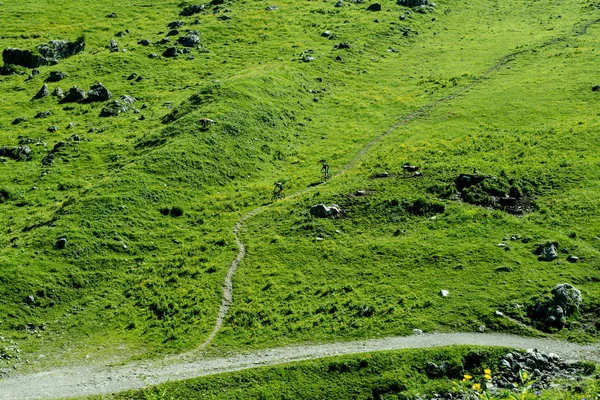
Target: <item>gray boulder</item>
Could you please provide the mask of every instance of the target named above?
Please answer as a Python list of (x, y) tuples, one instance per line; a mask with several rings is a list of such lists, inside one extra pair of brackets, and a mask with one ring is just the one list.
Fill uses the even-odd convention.
[(318, 204), (310, 207), (310, 214), (315, 217), (322, 218), (334, 217), (340, 215), (343, 211), (338, 205), (334, 204), (328, 207), (323, 204)]
[(20, 123), (25, 121), (27, 119), (24, 117), (19, 117), (15, 119), (12, 122), (13, 125), (16, 125)]
[(17, 146), (13, 147), (0, 147), (0, 157), (5, 157), (13, 159), (17, 161), (21, 161), (26, 160), (30, 158), (32, 154), (32, 152), (29, 146)]
[(46, 97), (50, 95), (49, 89), (47, 84), (44, 84), (42, 87), (36, 94), (33, 98), (34, 99), (41, 99)]
[(44, 112), (39, 112), (33, 117), (36, 118), (45, 118), (50, 115), (51, 115), (51, 112), (49, 111), (42, 111)]
[(173, 21), (168, 24), (167, 25), (168, 28), (173, 29), (177, 29), (185, 25), (185, 22), (176, 20), (177, 21)]
[(182, 9), (182, 10), (179, 15), (186, 16), (190, 16), (201, 12), (204, 11), (205, 7), (204, 5), (191, 5)]
[(147, 39), (142, 39), (137, 42), (137, 43), (144, 46), (148, 46), (150, 45), (150, 41)]
[(556, 242), (546, 242), (546, 243), (539, 245), (534, 253), (539, 256), (538, 259), (540, 261), (551, 261), (557, 258), (558, 254), (557, 255), (558, 243)]
[(271, 5), (264, 8), (268, 11), (275, 11), (279, 9), (277, 5)]
[(338, 0), (334, 6), (334, 7), (339, 8), (344, 6), (344, 4), (342, 0)]
[(64, 95), (62, 89), (57, 87), (52, 93), (53, 96), (59, 97), (63, 97)]
[(63, 103), (76, 102), (84, 99), (85, 97), (85, 91), (82, 89), (75, 86), (72, 86), (67, 93), (61, 101), (61, 103)]
[(186, 47), (194, 47), (200, 44), (200, 36), (198, 31), (194, 30), (189, 32), (188, 32), (186, 36), (182, 36), (178, 38), (178, 43)]
[(582, 296), (580, 291), (569, 284), (557, 284), (551, 291), (552, 297), (546, 297), (543, 299), (537, 299), (530, 311), (532, 317), (542, 322), (548, 327), (562, 327), (566, 322), (566, 318), (574, 313), (580, 306), (582, 302)]
[(67, 76), (66, 74), (60, 71), (51, 71), (48, 78), (45, 80), (48, 82), (57, 82), (63, 79)]
[(5, 49), (2, 54), (4, 63), (9, 64), (22, 66), (28, 68), (36, 68), (45, 65), (54, 65), (60, 60), (76, 54), (84, 50), (85, 46), (85, 41), (81, 39), (75, 42), (63, 40), (53, 40), (48, 43), (37, 46), (35, 50), (24, 50), (12, 48)]
[(128, 111), (129, 109), (128, 105), (121, 101), (117, 100), (113, 100), (107, 104), (101, 111), (100, 116), (105, 117), (117, 116), (123, 113)]
[(99, 82), (92, 85), (88, 93), (88, 100), (94, 102), (98, 101), (99, 102), (108, 100), (112, 97), (112, 93), (107, 89)]

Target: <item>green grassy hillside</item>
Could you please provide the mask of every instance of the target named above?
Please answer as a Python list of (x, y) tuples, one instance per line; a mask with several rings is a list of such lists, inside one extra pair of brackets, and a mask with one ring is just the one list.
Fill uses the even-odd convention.
[[(32, 156), (23, 162), (4, 157), (0, 165), (0, 333), (6, 346), (0, 367), (53, 364), (150, 356), (193, 349), (208, 336), (216, 319), (227, 269), (238, 252), (232, 227), (244, 213), (269, 203), (274, 182), (285, 181), (287, 197), (247, 220), (241, 234), (248, 251), (234, 278), (234, 303), (212, 348), (216, 351), (316, 340), (334, 341), (423, 331), (476, 331), (480, 329), (534, 335), (545, 334), (527, 312), (533, 297), (544, 297), (556, 283), (569, 283), (581, 290), (584, 299), (580, 310), (551, 334), (577, 341), (597, 341), (600, 321), (598, 211), (598, 93), (590, 89), (597, 84), (599, 6), (591, 1), (445, 1), (417, 10), (383, 0), (381, 12), (366, 12), (368, 4), (281, 0), (273, 12), (264, 1), (227, 1), (192, 16), (178, 15), (188, 3), (58, 0), (51, 2), (26, 1), (0, 3), (3, 25), (0, 46), (30, 49), (48, 40), (86, 38), (86, 50), (55, 65), (0, 77), (0, 146), (30, 145)], [(515, 191), (530, 200), (532, 212), (518, 217), (486, 204), (474, 205), (455, 199), (453, 181), (474, 169), (490, 177), (488, 190)], [(100, 117), (105, 103), (60, 103), (56, 96), (32, 100), (52, 70), (68, 74), (64, 81), (47, 83), (50, 91), (103, 83), (118, 100), (123, 94), (136, 98), (131, 110), (116, 117)], [(174, 58), (161, 56), (188, 29), (200, 31), (201, 44)], [(307, 212), (316, 203), (337, 203), (346, 211), (341, 219), (313, 219)], [(559, 257), (551, 263), (538, 262), (533, 250), (546, 240), (559, 242)], [(423, 177), (403, 179), (402, 164), (420, 165)], [(335, 178), (318, 186), (322, 159), (330, 164)], [(185, 23), (169, 43), (160, 43), (176, 19)], [(210, 117), (216, 122), (205, 130), (197, 120)], [(567, 255), (579, 256), (580, 263), (566, 263)], [(54, 245), (63, 236), (68, 244), (61, 250)], [(442, 288), (451, 292), (445, 299), (437, 294)], [(107, 49), (114, 38), (120, 51)], [(51, 111), (47, 118), (34, 118), (42, 111)], [(368, 196), (354, 196), (357, 190), (368, 190)], [(372, 179), (385, 170), (390, 178)], [(472, 190), (470, 200), (486, 194)], [(509, 240), (514, 234), (531, 241)]]

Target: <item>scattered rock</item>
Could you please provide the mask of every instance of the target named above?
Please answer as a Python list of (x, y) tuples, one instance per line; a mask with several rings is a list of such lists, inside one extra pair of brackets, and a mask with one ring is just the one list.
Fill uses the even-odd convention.
[(483, 333), (485, 331), (486, 327), (485, 325), (481, 324), (478, 329), (479, 331)]
[(16, 118), (16, 119), (12, 121), (12, 125), (16, 125), (27, 120), (26, 119), (25, 117), (20, 117)]
[(194, 47), (200, 44), (200, 36), (198, 31), (197, 30), (193, 30), (188, 32), (186, 36), (182, 36), (178, 38), (178, 43), (186, 47)]
[(186, 16), (190, 16), (201, 12), (204, 11), (205, 7), (204, 5), (191, 5), (182, 9), (182, 10), (179, 15)]
[(45, 118), (52, 114), (51, 113), (50, 111), (42, 111), (44, 112), (39, 112), (33, 117), (36, 118)]
[(66, 147), (66, 143), (63, 141), (59, 141), (54, 145), (53, 150), (55, 152), (62, 148)]
[(412, 332), (414, 335), (422, 335), (423, 333), (424, 332), (420, 329), (413, 329)]
[(397, 0), (397, 4), (400, 5), (410, 7), (416, 7), (418, 6), (429, 5), (429, 1), (427, 0)]
[(270, 11), (275, 11), (279, 9), (277, 5), (270, 5), (266, 7), (265, 10)]
[(100, 116), (105, 117), (117, 116), (122, 113), (128, 111), (129, 108), (128, 105), (118, 100), (111, 100), (101, 111)]
[(185, 22), (176, 20), (167, 24), (167, 27), (170, 29), (177, 29), (185, 25)]
[(36, 50), (24, 50), (13, 48), (8, 48), (3, 51), (2, 56), (5, 64), (17, 65), (27, 68), (36, 68), (45, 65), (54, 65), (60, 60), (78, 53), (84, 50), (86, 43), (82, 40), (77, 42), (73, 42), (62, 40), (53, 40), (48, 43), (37, 46)]
[(0, 147), (0, 157), (5, 157), (10, 158), (17, 161), (22, 161), (26, 160), (30, 158), (32, 154), (30, 147), (25, 145), (26, 146), (4, 147)]
[(148, 46), (150, 45), (150, 41), (147, 39), (142, 39), (137, 42), (140, 45), (144, 46)]
[(125, 96), (121, 96), (121, 100), (126, 104), (133, 105), (136, 99), (128, 95), (123, 95)]
[(99, 81), (98, 83), (93, 84), (88, 92), (88, 100), (94, 102), (99, 102), (108, 100), (112, 97), (112, 93), (102, 85)]
[(119, 38), (123, 37), (124, 35), (125, 37), (125, 32), (121, 31), (118, 32), (114, 35)]
[(67, 93), (61, 101), (61, 103), (77, 102), (78, 101), (85, 99), (85, 92), (83, 89), (76, 87), (78, 86), (72, 86)]
[(47, 130), (48, 132), (53, 133), (58, 131), (58, 127), (54, 125), (47, 128)]
[(159, 57), (158, 54), (154, 53), (152, 53), (148, 55), (149, 58), (154, 59), (158, 58)]
[(567, 256), (567, 261), (572, 263), (576, 263), (580, 261), (580, 259), (578, 257), (571, 255), (568, 258)]
[(538, 259), (540, 261), (551, 261), (558, 257), (557, 250), (559, 246), (557, 242), (546, 242), (546, 243), (539, 245), (535, 251), (535, 254), (539, 256)]
[(347, 42), (343, 42), (337, 45), (336, 45), (334, 49), (349, 49), (350, 47), (349, 43)]
[(164, 57), (174, 57), (176, 56), (178, 52), (176, 47), (170, 47), (166, 49), (163, 54)]
[(57, 87), (52, 93), (52, 95), (58, 97), (62, 98), (64, 95), (62, 89)]
[(367, 11), (375, 12), (376, 11), (381, 11), (382, 9), (382, 8), (381, 4), (377, 3), (373, 3), (375, 4), (372, 4), (367, 7)]
[(168, 32), (167, 31), (167, 36), (175, 36), (180, 34), (179, 30), (175, 29), (173, 29)]
[(512, 270), (511, 268), (507, 266), (502, 266), (504, 267), (499, 267), (495, 269), (495, 272), (512, 272)]
[(112, 52), (117, 52), (119, 51), (119, 47), (116, 41), (117, 40), (112, 39), (110, 40), (110, 44), (107, 48)]
[(223, 20), (230, 20), (232, 16), (225, 14), (218, 16), (218, 19)]
[(339, 8), (344, 6), (344, 4), (342, 0), (338, 0), (335, 4), (334, 7)]
[(318, 204), (310, 207), (310, 214), (318, 218), (323, 218), (334, 217), (340, 215), (343, 211), (338, 205), (334, 204), (328, 207), (323, 204)]
[(57, 82), (67, 77), (68, 76), (64, 73), (60, 71), (51, 71), (48, 78), (45, 80), (48, 82)]
[(302, 61), (309, 63), (307, 62), (311, 62), (315, 60), (315, 58), (311, 56), (305, 55), (302, 59)]
[(449, 295), (449, 291), (447, 290), (440, 290), (439, 295), (443, 297), (447, 297)]
[(582, 302), (582, 296), (580, 291), (571, 285), (566, 283), (556, 285), (551, 291), (553, 298), (546, 297), (543, 299), (536, 299), (534, 305), (529, 310), (530, 315), (534, 318), (544, 323), (548, 327), (552, 326), (561, 327), (566, 323), (566, 318), (574, 313), (578, 309)]
[(75, 123), (71, 122), (67, 125), (66, 129), (72, 129), (74, 126), (74, 124)]
[(329, 31), (327, 30), (323, 32), (322, 32), (321, 36), (324, 37), (329, 37), (333, 34)]
[(502, 311), (496, 310), (494, 314), (494, 315), (498, 317), (502, 317), (505, 315), (501, 312)]
[(118, 18), (117, 14), (113, 12), (107, 15), (106, 14), (106, 18)]
[(381, 173), (376, 173), (375, 176), (377, 178), (386, 178), (390, 176), (391, 175), (387, 172), (379, 172)]
[(25, 303), (29, 304), (33, 304), (35, 301), (35, 297), (33, 295), (30, 295), (26, 296), (24, 300), (25, 300)]
[(600, 91), (600, 85), (595, 85), (593, 86), (592, 87), (592, 91), (596, 92), (599, 91)]

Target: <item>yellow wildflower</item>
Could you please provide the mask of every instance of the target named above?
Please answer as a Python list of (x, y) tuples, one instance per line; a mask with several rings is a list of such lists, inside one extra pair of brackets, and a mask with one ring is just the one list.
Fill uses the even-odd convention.
[(479, 391), (481, 388), (481, 384), (477, 383), (475, 383), (472, 387), (474, 390)]
[(491, 374), (491, 369), (484, 369), (484, 374), (489, 375)]
[(491, 380), (492, 378), (490, 374), (485, 374), (484, 377), (486, 380)]
[(467, 374), (465, 374), (463, 380), (463, 382), (467, 381), (472, 379), (472, 376)]

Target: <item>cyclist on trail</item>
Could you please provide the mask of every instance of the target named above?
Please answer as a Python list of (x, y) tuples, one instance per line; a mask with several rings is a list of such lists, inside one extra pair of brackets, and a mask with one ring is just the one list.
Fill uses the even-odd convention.
[(323, 171), (324, 175), (328, 176), (330, 174), (329, 171), (329, 164), (325, 163), (322, 164), (322, 168), (321, 170)]
[(278, 196), (276, 197), (281, 197), (283, 193), (283, 183), (279, 182), (276, 182), (275, 184), (274, 193)]

